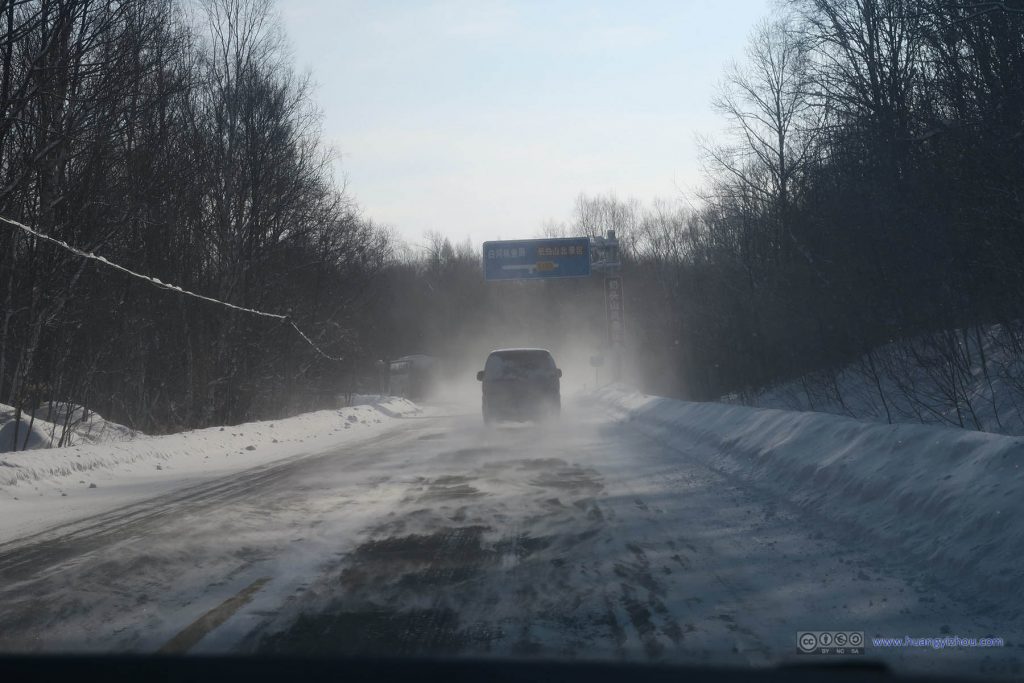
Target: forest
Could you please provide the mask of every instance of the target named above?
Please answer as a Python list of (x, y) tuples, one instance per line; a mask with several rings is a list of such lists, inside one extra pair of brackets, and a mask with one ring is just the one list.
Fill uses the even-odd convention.
[[(540, 340), (580, 355), (600, 353), (604, 321), (599, 280), (482, 284), (479, 246), (432, 234), (414, 248), (365, 214), (332, 170), (332, 152), (321, 133), (315, 88), (293, 65), (271, 0), (122, 0), (6, 0), (0, 3), (0, 216), (160, 280), (235, 305), (288, 316), (313, 345), (289, 325), (156, 288), (0, 222), (0, 402), (26, 414), (50, 399), (78, 403), (134, 428), (153, 433), (281, 416), (328, 405), (340, 391), (373, 389), (376, 362), (412, 353), (469, 357), (471, 366), (488, 347)], [(567, 198), (565, 220), (524, 228), (528, 236), (602, 235), (614, 229), (622, 243), (627, 318), (626, 381), (647, 392), (699, 400), (752, 392), (796, 377), (825, 377), (856, 361), (867, 384), (920, 367), (942, 379), (956, 405), (980, 354), (997, 342), (1010, 362), (1003, 380), (1024, 390), (1024, 183), (1024, 2), (953, 0), (783, 0), (751, 33), (747, 48), (724, 73), (712, 106), (729, 126), (729, 137), (700, 141), (706, 181), (697, 198), (646, 203), (610, 195)]]

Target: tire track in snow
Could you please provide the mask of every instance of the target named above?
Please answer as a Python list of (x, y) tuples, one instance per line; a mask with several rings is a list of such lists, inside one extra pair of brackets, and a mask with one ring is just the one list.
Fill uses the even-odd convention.
[[(151, 530), (159, 531), (158, 523), (164, 520), (177, 518), (185, 511), (195, 511), (217, 506), (233, 499), (248, 497), (261, 489), (274, 486), (284, 477), (308, 466), (316, 466), (324, 460), (338, 457), (336, 448), (324, 453), (304, 454), (230, 475), (68, 524), (0, 545), (0, 582), (7, 584), (30, 578), (41, 578), (49, 571), (59, 570), (64, 562), (96, 550), (117, 539), (144, 534)], [(406, 439), (412, 427), (402, 426), (394, 433), (345, 446), (346, 450), (372, 444), (374, 448), (372, 454), (360, 454), (358, 458), (345, 464), (349, 469), (357, 469), (362, 462)]]

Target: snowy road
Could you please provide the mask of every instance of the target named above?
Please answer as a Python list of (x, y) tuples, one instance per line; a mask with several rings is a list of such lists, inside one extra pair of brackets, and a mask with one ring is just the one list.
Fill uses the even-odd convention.
[[(550, 426), (512, 425), (487, 430), (474, 410), (450, 408), (430, 416), (405, 419), (385, 434), (331, 452), (270, 464), (0, 546), (0, 650), (9, 651), (265, 652), (412, 655), (438, 654), (601, 658), (764, 665), (795, 659), (795, 631), (821, 629), (864, 630), (869, 658), (884, 659), (899, 670), (1013, 675), (1020, 672), (1020, 604), (992, 604), (962, 585), (952, 593), (929, 578), (927, 570), (843, 541), (843, 530), (798, 514), (793, 507), (715, 472), (684, 450), (671, 450), (591, 407), (569, 404), (561, 422)], [(1011, 642), (999, 650), (884, 650), (870, 646), (871, 637), (930, 637), (999, 635)]]

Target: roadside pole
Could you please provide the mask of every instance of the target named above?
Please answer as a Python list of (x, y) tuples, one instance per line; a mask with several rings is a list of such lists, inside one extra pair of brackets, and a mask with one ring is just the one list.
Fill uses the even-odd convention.
[(595, 257), (592, 267), (603, 272), (606, 309), (608, 342), (611, 359), (611, 372), (613, 381), (621, 381), (622, 377), (623, 354), (625, 338), (624, 330), (623, 293), (623, 279), (621, 273), (621, 263), (619, 259), (619, 244), (614, 230), (609, 230), (606, 237), (593, 238)]

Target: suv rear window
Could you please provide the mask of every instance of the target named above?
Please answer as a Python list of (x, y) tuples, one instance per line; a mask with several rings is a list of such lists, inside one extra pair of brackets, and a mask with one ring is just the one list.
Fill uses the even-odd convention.
[(487, 359), (484, 371), (486, 380), (519, 379), (527, 379), (548, 377), (555, 368), (554, 360), (547, 351), (507, 351), (498, 353), (492, 353)]

